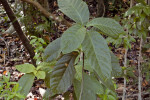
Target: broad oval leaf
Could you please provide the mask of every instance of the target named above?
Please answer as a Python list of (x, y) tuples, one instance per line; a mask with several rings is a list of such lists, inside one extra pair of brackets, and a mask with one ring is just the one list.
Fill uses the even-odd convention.
[(53, 92), (59, 94), (59, 93), (63, 93), (67, 91), (67, 90), (72, 84), (72, 83), (74, 76), (75, 72), (74, 63), (76, 58), (78, 54), (77, 52), (72, 52), (74, 53), (70, 53), (63, 56), (56, 64), (56, 65), (53, 70), (51, 75), (50, 82), (50, 86)]
[(86, 33), (86, 31), (85, 27), (82, 26), (78, 24), (77, 24), (73, 26), (69, 28), (69, 29), (64, 32), (61, 38), (61, 47), (62, 51), (64, 54), (69, 53), (73, 51), (79, 47), (83, 41)]
[(119, 64), (119, 61), (117, 57), (111, 52), (110, 55), (111, 53), (111, 57), (112, 71), (112, 76), (116, 78), (117, 78), (121, 77), (122, 73), (122, 70)]
[(35, 65), (29, 64), (20, 64), (22, 65), (17, 65), (15, 66), (17, 70), (23, 73), (30, 73), (35, 71), (36, 70), (34, 66)]
[(110, 36), (114, 38), (116, 38), (120, 35), (119, 34), (124, 32), (124, 31), (120, 24), (113, 19), (109, 18), (96, 18), (94, 19), (89, 22), (88, 22), (86, 26), (89, 27), (89, 26), (93, 26), (97, 28), (101, 31), (106, 35)]
[(55, 40), (47, 46), (44, 52), (43, 57), (44, 55), (43, 59), (47, 62), (49, 62), (59, 57), (61, 50), (60, 43), (61, 39), (59, 38)]
[(111, 63), (111, 58), (109, 49), (105, 40), (98, 32), (94, 31), (91, 31), (87, 32), (87, 33), (84, 40), (82, 44), (83, 50), (85, 52), (85, 56), (86, 56), (89, 62), (89, 63), (93, 69), (99, 76), (100, 77), (103, 79), (106, 79), (110, 77), (111, 75), (112, 68)]
[(70, 18), (72, 19), (77, 23), (82, 24), (86, 24), (84, 23), (88, 22), (89, 18), (89, 12), (87, 4), (81, 0), (58, 0), (58, 5), (61, 11)]
[(18, 82), (19, 84), (20, 89), (21, 88), (19, 91), (19, 93), (23, 94), (24, 96), (28, 96), (27, 95), (29, 92), (33, 84), (35, 76), (33, 75), (35, 74), (33, 74), (29, 73), (31, 74), (26, 74), (23, 76), (21, 78)]

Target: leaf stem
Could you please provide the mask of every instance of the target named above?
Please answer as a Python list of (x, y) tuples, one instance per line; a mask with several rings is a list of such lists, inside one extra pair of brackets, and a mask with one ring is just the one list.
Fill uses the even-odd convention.
[(83, 65), (82, 66), (82, 77), (81, 86), (81, 90), (79, 100), (81, 100), (82, 95), (83, 91), (83, 87), (84, 83), (83, 85), (84, 76), (83, 78), (84, 68), (84, 52), (82, 52)]

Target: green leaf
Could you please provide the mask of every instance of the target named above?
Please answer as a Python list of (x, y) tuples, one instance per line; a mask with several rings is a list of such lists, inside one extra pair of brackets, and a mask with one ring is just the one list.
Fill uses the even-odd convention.
[(44, 71), (38, 71), (35, 76), (39, 79), (45, 79), (46, 74), (45, 73)]
[(113, 91), (115, 91), (114, 85), (112, 81), (112, 77), (110, 77), (106, 79), (104, 77), (100, 76), (96, 73), (95, 74), (100, 81), (102, 82), (105, 87)]
[(19, 91), (19, 93), (25, 96), (27, 96), (27, 95), (29, 92), (33, 84), (35, 76), (33, 75), (35, 74), (25, 74), (25, 75), (21, 77), (22, 78), (18, 81), (19, 85), (20, 89), (21, 88)]
[(44, 55), (43, 59), (47, 62), (49, 62), (59, 57), (59, 56), (61, 52), (60, 41), (62, 40), (59, 38), (55, 40), (47, 46), (44, 52), (43, 57)]
[(112, 76), (116, 78), (117, 78), (121, 77), (122, 73), (122, 70), (119, 64), (119, 61), (117, 57), (111, 52), (110, 55), (111, 53), (111, 57), (112, 71)]
[(48, 62), (43, 62), (39, 64), (39, 66), (43, 66), (39, 69), (45, 72), (46, 73), (45, 80), (44, 79), (45, 84), (49, 89), (50, 87), (50, 81), (51, 73), (53, 69), (54, 65), (55, 67), (56, 61), (52, 61), (54, 62), (46, 63)]
[[(88, 75), (85, 73), (83, 73), (83, 78), (84, 86), (83, 90), (87, 91), (90, 90), (94, 92), (92, 93), (99, 94), (103, 94), (104, 92), (102, 84), (93, 76)], [(86, 97), (86, 92), (85, 95)], [(83, 94), (84, 94), (84, 93), (83, 92)], [(91, 100), (92, 100), (92, 99), (91, 98)]]
[(146, 5), (146, 2), (143, 0), (136, 0), (137, 2), (142, 4), (145, 5)]
[(74, 78), (73, 83), (75, 94), (77, 98), (77, 100), (79, 100), (81, 89), (81, 82), (79, 80), (75, 79)]
[(81, 0), (58, 0), (58, 5), (61, 11), (70, 18), (72, 19), (77, 23), (82, 24), (86, 24), (84, 23), (88, 22), (89, 18), (89, 12), (87, 4)]
[(124, 32), (124, 31), (120, 24), (113, 19), (109, 18), (96, 18), (94, 19), (89, 22), (88, 22), (86, 26), (89, 27), (89, 26), (93, 26), (97, 28), (105, 34), (114, 38), (116, 38), (120, 35), (119, 34)]
[(114, 96), (110, 95), (108, 95), (108, 100), (116, 100), (116, 98)]
[[(26, 97), (20, 94), (20, 93), (15, 93), (15, 97), (13, 98), (14, 100), (18, 100), (16, 99), (17, 97), (20, 98), (20, 100), (22, 100), (23, 99), (24, 100)], [(23, 98), (21, 99), (21, 98)]]
[(47, 71), (46, 69), (50, 69), (49, 70), (53, 68), (53, 67), (56, 63), (56, 61), (51, 61), (53, 62), (43, 62), (38, 65), (36, 69), (38, 72), (38, 70), (42, 70)]
[(49, 100), (50, 98), (50, 90), (51, 89), (47, 88), (45, 93), (43, 97), (43, 100)]
[(109, 49), (105, 40), (98, 32), (94, 31), (90, 31), (88, 32), (87, 33), (85, 39), (82, 44), (83, 48), (84, 53), (85, 51), (85, 56), (86, 56), (89, 62), (89, 63), (93, 69), (99, 76), (100, 77), (103, 79), (106, 79), (110, 77), (111, 75), (112, 68), (111, 63), (111, 58)]
[(86, 33), (86, 31), (85, 27), (82, 26), (78, 24), (76, 24), (70, 28), (66, 31), (64, 32), (61, 38), (61, 47), (62, 51), (64, 54), (69, 53), (73, 51), (79, 47), (83, 41)]
[(56, 63), (55, 59), (54, 61), (48, 62), (44, 62), (40, 63), (38, 67), (37, 66), (36, 70), (42, 70), (46, 72), (48, 72), (52, 70)]
[(42, 44), (46, 44), (46, 43), (42, 38), (38, 38), (38, 41), (42, 43)]
[(51, 90), (50, 88), (47, 88), (42, 100), (51, 100), (52, 98), (51, 97), (55, 95)]
[(30, 64), (20, 64), (22, 65), (17, 65), (15, 66), (17, 70), (23, 73), (30, 73), (35, 71), (35, 69), (34, 65)]
[(38, 40), (36, 39), (32, 39), (30, 42), (30, 44), (32, 44), (36, 42)]
[(136, 12), (140, 12), (140, 9), (141, 11), (144, 7), (144, 6), (140, 4), (136, 4), (138, 5), (131, 7), (133, 8), (129, 8), (125, 13), (125, 16), (127, 16), (131, 15), (135, 13), (136, 15)]
[(147, 16), (150, 16), (150, 7), (145, 7), (143, 10)]
[(76, 71), (75, 78), (81, 81), (82, 79), (82, 65), (76, 65), (75, 68)]
[(46, 72), (46, 76), (44, 81), (46, 86), (46, 87), (50, 88), (50, 80), (52, 71), (51, 70), (48, 72)]
[[(93, 70), (90, 65), (87, 59), (84, 59), (84, 69), (90, 71), (88, 72), (93, 72)], [(79, 62), (79, 64), (80, 64), (80, 63)]]
[(36, 39), (37, 39), (39, 38), (35, 36), (31, 36), (31, 38)]
[(50, 86), (53, 92), (59, 94), (59, 93), (63, 93), (67, 91), (67, 90), (72, 84), (73, 79), (75, 74), (74, 63), (76, 58), (78, 54), (77, 52), (72, 52), (74, 53), (70, 53), (63, 56), (56, 64), (56, 66), (55, 66), (51, 75), (50, 82)]
[[(82, 68), (83, 64), (82, 63), (82, 59), (81, 62), (78, 63), (75, 67), (76, 71), (75, 78), (81, 81), (82, 79)], [(90, 65), (87, 59), (84, 59), (84, 69), (90, 71), (88, 72), (93, 72), (93, 70)]]
[[(83, 88), (82, 86), (83, 90), (82, 93), (81, 100), (96, 100), (96, 96), (97, 98), (96, 94), (103, 94), (104, 92), (103, 88), (99, 81), (95, 78), (86, 74), (85, 72), (83, 75)], [(75, 79), (73, 83), (76, 95), (76, 96), (78, 99), (79, 100), (81, 89), (81, 82)]]

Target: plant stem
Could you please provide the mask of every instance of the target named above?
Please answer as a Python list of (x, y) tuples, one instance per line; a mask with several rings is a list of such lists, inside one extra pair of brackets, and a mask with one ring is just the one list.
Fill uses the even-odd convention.
[(142, 54), (141, 52), (143, 40), (141, 36), (140, 47), (139, 53), (138, 64), (138, 75), (139, 73), (138, 80), (138, 92), (139, 90), (138, 100), (142, 100), (142, 91), (141, 93), (142, 89), (142, 85), (141, 84), (142, 80), (141, 67), (140, 66)]
[[(127, 82), (125, 76), (124, 78), (124, 84), (123, 93), (122, 100), (126, 100), (126, 86)], [(124, 67), (127, 67), (127, 57), (128, 49), (125, 49), (124, 62)], [(134, 0), (131, 0), (130, 3), (130, 8), (133, 6), (134, 2)], [(126, 70), (125, 68), (124, 73), (126, 76)], [(130, 14), (128, 18), (130, 21), (130, 16), (131, 18)], [(128, 31), (127, 29), (127, 33), (128, 35)]]
[[(124, 82), (123, 95), (122, 100), (126, 100), (126, 78), (124, 76)], [(124, 62), (124, 67), (127, 67), (127, 57), (128, 49), (125, 49)], [(124, 70), (124, 74), (126, 75), (126, 70)]]
[(83, 87), (84, 83), (83, 84), (84, 79), (83, 75), (84, 71), (84, 53), (82, 51), (82, 54), (83, 58), (82, 56), (83, 62), (83, 63), (82, 67), (83, 65), (82, 70), (82, 75), (81, 88), (79, 100), (81, 100), (83, 91)]

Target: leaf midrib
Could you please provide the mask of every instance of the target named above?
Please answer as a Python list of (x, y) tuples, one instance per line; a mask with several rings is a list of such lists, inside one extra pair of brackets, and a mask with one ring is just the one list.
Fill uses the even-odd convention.
[[(109, 26), (102, 24), (90, 24), (90, 26), (95, 26), (99, 27), (100, 26), (104, 26), (104, 27), (116, 30), (119, 30), (120, 32), (120, 28), (109, 27)], [(89, 26), (89, 25), (88, 24), (88, 26)]]
[[(71, 2), (71, 5), (69, 5), (73, 7), (72, 8), (76, 11), (79, 16), (79, 18), (82, 24), (83, 24), (83, 21), (81, 16), (80, 15), (80, 14), (75, 8)], [(82, 0), (80, 4), (83, 2)], [(69, 3), (67, 0), (66, 1)]]
[[(104, 75), (102, 72), (101, 66), (100, 66), (98, 61), (97, 58), (98, 58), (96, 54), (96, 51), (94, 47), (90, 33), (87, 32), (88, 36), (89, 34), (90, 41), (91, 41), (94, 52), (95, 57), (96, 55), (96, 60), (101, 70), (102, 76), (103, 74), (106, 78), (107, 75)], [(94, 66), (94, 68), (95, 68), (95, 67)]]
[[(87, 32), (88, 35), (92, 45), (94, 52), (95, 57), (96, 55), (96, 60), (100, 68), (101, 69), (101, 68), (98, 62), (97, 57), (94, 46), (93, 45), (92, 39), (90, 35), (91, 34)], [(95, 68), (95, 67), (94, 66), (94, 68)], [(101, 72), (102, 72), (103, 71), (101, 71)]]

